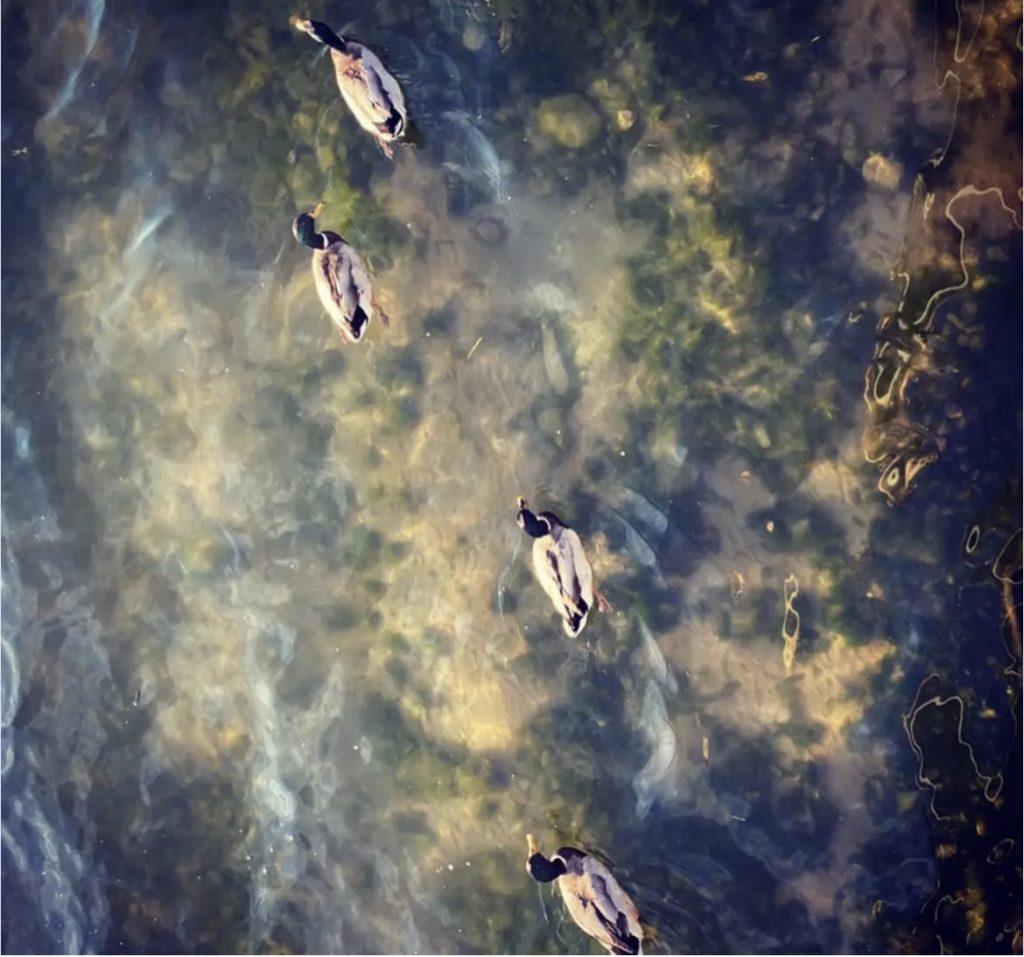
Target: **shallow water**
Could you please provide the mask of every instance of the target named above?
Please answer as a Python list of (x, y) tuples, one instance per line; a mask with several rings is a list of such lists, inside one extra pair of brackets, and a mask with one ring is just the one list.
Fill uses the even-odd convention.
[[(3, 9), (3, 950), (32, 952), (596, 952), (524, 869), (527, 830), (549, 851), (572, 842), (603, 854), (657, 933), (650, 952), (1020, 952), (1021, 431), (1020, 5), (866, 3), (527, 4), (517, 0), (283, 8), (268, 2), (221, 5), (82, 0), (72, 5), (11, 3)], [(416, 139), (388, 162), (341, 105), (322, 49), (287, 25), (292, 11), (320, 17), (373, 46), (406, 84)], [(290, 219), (322, 199), (325, 227), (343, 233), (369, 260), (391, 328), (373, 324), (367, 344), (344, 348), (321, 309)], [(530, 572), (529, 545), (513, 520), (519, 493), (577, 527), (613, 609), (570, 642)]]

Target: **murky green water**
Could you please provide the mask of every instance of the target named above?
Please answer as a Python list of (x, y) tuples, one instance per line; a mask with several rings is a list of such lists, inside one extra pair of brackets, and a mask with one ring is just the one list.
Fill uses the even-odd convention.
[[(658, 935), (650, 952), (1020, 952), (1021, 209), (1020, 200), (1020, 4), (891, 4), (423, 2), (379, 5), (177, 4), (128, 0), (12, 3), (3, 6), (3, 946), (6, 951), (595, 952), (552, 895), (524, 873), (527, 829), (551, 849), (569, 841), (604, 853)], [(372, 45), (404, 82), (418, 141), (387, 161), (340, 104), (327, 58), (287, 23), (292, 12), (319, 17)], [(324, 226), (344, 234), (370, 262), (392, 325), (345, 349), (322, 312), (290, 219), (322, 199)], [(578, 528), (614, 610), (569, 642), (529, 569), (529, 545), (513, 521), (518, 493)]]

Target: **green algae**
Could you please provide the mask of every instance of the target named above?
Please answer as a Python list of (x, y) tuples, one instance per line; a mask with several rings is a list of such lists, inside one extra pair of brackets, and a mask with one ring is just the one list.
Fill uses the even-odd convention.
[(601, 127), (600, 119), (594, 107), (578, 94), (564, 94), (542, 101), (538, 108), (537, 121), (540, 131), (567, 149), (578, 150), (588, 146), (597, 136)]
[[(800, 674), (777, 692), (793, 713), (762, 739), (741, 723), (759, 704), (743, 690), (767, 639), (778, 635), (781, 583), (799, 561), (804, 629), (797, 670), (824, 656), (830, 630), (859, 648), (906, 629), (894, 597), (867, 597), (875, 580), (933, 578), (942, 548), (934, 513), (871, 518), (866, 557), (851, 563), (843, 529), (798, 489), (811, 465), (834, 450), (861, 397), (839, 379), (849, 355), (829, 345), (812, 368), (806, 357), (811, 332), (791, 329), (767, 293), (819, 282), (803, 251), (772, 263), (768, 199), (751, 214), (730, 176), (729, 131), (703, 129), (721, 103), (735, 25), (721, 24), (721, 49), (699, 56), (699, 32), (680, 11), (599, 4), (536, 10), (508, 0), (495, 5), (512, 30), (508, 53), (517, 82), (535, 54), (541, 80), (501, 117), (510, 142), (542, 111), (551, 137), (573, 130), (563, 148), (536, 157), (532, 189), (560, 213), (559, 201), (614, 189), (620, 225), (641, 230), (641, 248), (623, 255), (624, 296), (614, 302), (610, 350), (593, 346), (586, 315), (493, 317), (483, 326), (458, 276), (455, 295), (416, 302), (380, 352), (300, 347), (249, 369), (220, 405), (232, 409), (221, 452), (263, 475), (259, 505), (238, 492), (197, 505), (193, 524), (175, 529), (184, 576), (174, 600), (188, 606), (235, 570), (233, 552), (216, 529), (239, 497), (259, 565), (245, 607), (300, 621), (302, 648), (277, 680), (283, 714), (297, 723), (331, 668), (321, 640), (340, 645), (350, 684), (328, 712), (372, 743), (372, 758), (341, 765), (359, 799), (334, 797), (333, 812), (387, 854), (393, 825), (417, 864), (458, 843), (432, 826), (448, 805), (459, 803), (463, 832), (497, 820), (506, 831), (427, 898), (449, 908), (468, 951), (563, 951), (549, 898), (546, 921), (523, 867), (520, 826), (552, 826), (559, 839), (622, 847), (629, 867), (658, 869), (647, 859), (670, 822), (696, 843), (707, 838), (707, 820), (676, 821), (671, 801), (637, 822), (624, 795), (647, 754), (627, 712), (638, 682), (616, 618), (591, 621), (584, 678), (558, 681), (578, 652), (559, 632), (541, 598), (520, 553), (500, 603), (494, 583), (505, 560), (496, 503), (514, 479), (485, 477), (463, 502), (472, 517), (447, 556), (469, 553), (474, 572), (442, 563), (442, 584), (410, 592), (410, 569), (434, 552), (436, 531), (408, 527), (426, 517), (436, 475), (424, 473), (423, 488), (390, 488), (386, 467), (412, 443), (435, 438), (424, 427), (453, 371), (406, 336), (408, 328), (473, 342), (480, 333), (501, 362), (517, 364), (526, 398), (488, 393), (465, 416), (502, 443), (493, 453), (523, 480), (558, 483), (550, 498), (617, 569), (609, 574), (620, 610), (645, 615), (688, 695), (703, 695), (680, 671), (705, 663), (685, 642), (708, 604), (721, 621), (720, 640), (739, 645), (748, 662), (730, 693), (737, 725), (714, 725), (709, 777), (719, 793), (741, 792), (778, 819), (770, 834), (791, 863), (809, 845), (808, 864), (819, 865), (832, 823), (822, 776), (807, 763), (786, 768), (779, 751), (823, 746), (825, 727), (804, 712)], [(308, 252), (292, 247), (287, 224), (296, 211), (326, 198), (325, 223), (357, 244), (379, 273), (377, 286), (401, 288), (411, 259), (404, 220), (393, 219), (378, 187), (403, 169), (382, 164), (339, 104), (327, 67), (291, 36), (286, 44), (256, 13), (235, 12), (223, 44), (213, 39), (208, 58), (230, 64), (210, 96), (228, 119), (217, 129), (197, 95), (173, 102), (222, 140), (181, 157), (170, 174), (178, 183), (200, 182), (211, 166), (239, 190), (244, 208), (226, 219), (232, 241), (261, 263), (283, 254), (308, 285)], [(730, 607), (727, 585), (703, 585), (680, 598), (691, 577), (721, 556), (716, 583), (726, 579), (729, 541), (683, 508), (670, 507), (672, 529), (687, 539), (654, 543), (665, 586), (629, 558), (625, 535), (602, 511), (610, 484), (633, 482), (654, 500), (715, 499), (717, 463), (732, 454), (753, 467), (771, 502), (737, 503), (738, 528), (765, 576)], [(472, 673), (482, 683), (511, 673), (541, 699), (507, 751), (486, 757), (452, 744), (461, 731), (433, 682), (440, 665), (483, 648), (494, 654)], [(185, 414), (152, 415), (139, 389), (124, 387), (95, 400), (110, 414), (110, 429), (134, 439), (98, 447), (83, 475), (111, 486), (156, 446), (172, 458), (210, 455), (199, 420), (219, 413), (191, 397)], [(245, 951), (245, 874), (211, 878), (213, 904), (198, 909), (205, 947)], [(624, 429), (592, 411), (588, 362), (604, 350), (615, 356), (604, 390), (635, 376), (639, 387), (620, 396)], [(658, 151), (687, 168), (686, 181), (653, 191), (629, 185), (632, 158), (653, 155)], [(240, 793), (189, 793), (211, 839), (250, 826), (215, 805), (245, 806)], [(372, 861), (357, 861), (340, 836), (316, 864), (340, 861), (353, 900), (380, 886)], [(152, 538), (144, 495), (133, 491), (104, 517), (107, 532)], [(763, 66), (774, 79), (749, 98), (766, 125), (782, 122), (790, 105), (775, 78), (786, 62), (774, 51)], [(859, 690), (898, 727), (896, 665), (888, 662)], [(267, 929), (260, 950), (303, 950), (309, 941), (284, 921)], [(159, 949), (186, 942), (141, 931), (120, 899), (115, 909), (133, 944)], [(649, 877), (652, 903), (668, 887), (678, 899), (694, 893), (688, 876), (665, 869)], [(610, 55), (624, 40), (677, 30), (681, 50), (646, 41), (615, 67)], [(494, 639), (500, 609), (508, 634), (529, 625), (520, 655), (498, 668), (507, 648)], [(400, 632), (388, 609), (394, 596), (430, 623)], [(94, 180), (110, 159), (99, 151), (80, 160), (79, 175)], [(497, 764), (513, 768), (526, 789), (510, 798)], [(881, 815), (893, 802), (873, 777), (868, 796)], [(832, 575), (832, 591), (807, 585), (803, 567)], [(918, 614), (918, 625), (933, 642), (945, 618)], [(214, 852), (237, 861), (243, 847), (212, 840)], [(373, 427), (344, 419), (354, 408), (374, 411)], [(387, 806), (396, 796), (431, 809), (397, 812)], [(320, 815), (329, 802), (309, 787), (306, 805)], [(209, 860), (190, 844), (180, 856), (208, 867)], [(487, 475), (491, 453), (477, 451), (471, 464)], [(654, 451), (686, 445), (686, 463)], [(821, 283), (842, 298), (841, 278), (827, 273)], [(286, 577), (298, 554), (306, 584)], [(852, 752), (856, 725), (846, 722), (841, 735)], [(696, 5), (693, 19), (720, 17), (706, 5)], [(252, 750), (256, 720), (237, 748)], [(184, 867), (171, 892), (186, 898)], [(636, 114), (627, 130), (617, 128), (624, 109)], [(590, 943), (563, 927), (574, 949)], [(180, 682), (166, 664), (159, 684)], [(159, 477), (157, 495), (181, 480)], [(692, 704), (669, 701), (673, 719)], [(194, 140), (175, 130), (174, 150)], [(789, 910), (787, 930), (807, 919)], [(723, 892), (715, 916), (733, 906)], [(423, 934), (433, 914), (415, 916)], [(132, 857), (126, 844), (110, 861)], [(581, 122), (565, 127), (571, 106)]]

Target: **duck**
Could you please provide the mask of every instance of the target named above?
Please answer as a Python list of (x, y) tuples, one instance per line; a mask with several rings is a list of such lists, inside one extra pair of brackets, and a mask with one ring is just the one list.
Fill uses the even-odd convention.
[(313, 249), (312, 268), (316, 289), (321, 302), (344, 342), (353, 344), (363, 341), (371, 319), (376, 311), (385, 327), (389, 325), (388, 316), (376, 306), (366, 267), (356, 250), (337, 233), (330, 231), (317, 232), (316, 221), (325, 205), (322, 201), (313, 210), (295, 217), (291, 229), (297, 241)]
[(325, 24), (319, 21), (293, 17), (290, 22), (293, 26), (329, 48), (337, 82), (342, 98), (361, 127), (371, 134), (387, 157), (393, 158), (392, 143), (400, 139), (407, 129), (408, 119), (404, 96), (398, 81), (384, 66), (376, 54), (361, 43), (340, 36)]
[(517, 524), (533, 539), (532, 565), (535, 576), (561, 616), (563, 629), (570, 638), (579, 636), (586, 624), (588, 615), (596, 600), (599, 610), (606, 613), (612, 611), (612, 607), (603, 594), (594, 587), (592, 569), (578, 534), (550, 510), (536, 514), (530, 510), (526, 497), (518, 496)]
[(564, 903), (570, 915), (579, 928), (603, 946), (611, 955), (641, 955), (644, 935), (637, 908), (605, 864), (592, 855), (573, 846), (560, 847), (550, 860), (542, 854), (533, 835), (527, 834), (528, 849), (527, 870), (534, 881), (545, 883), (556, 881)]

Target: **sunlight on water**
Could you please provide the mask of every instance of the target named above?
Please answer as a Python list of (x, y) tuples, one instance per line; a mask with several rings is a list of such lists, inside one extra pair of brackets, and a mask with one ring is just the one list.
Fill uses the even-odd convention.
[[(652, 952), (1007, 950), (1019, 945), (1020, 480), (1019, 327), (1020, 176), (1019, 3), (917, 6), (849, 1), (815, 10), (753, 2), (531, 8), (514, 0), (291, 10), (260, 3), (213, 9), (94, 0), (72, 6), (14, 4), (5, 13), (4, 223), (2, 736), (4, 948), (10, 951), (589, 952), (594, 946), (524, 871), (526, 832), (605, 855), (655, 934)], [(339, 101), (329, 56), (288, 24), (290, 14), (322, 18), (374, 48), (405, 86), (412, 131), (389, 162)], [(530, 569), (531, 543), (514, 522), (519, 494), (576, 528), (612, 607), (570, 640)], [(323, 200), (318, 226), (341, 233), (364, 257), (390, 326), (374, 321), (363, 344), (345, 347), (324, 314), (291, 219)]]

